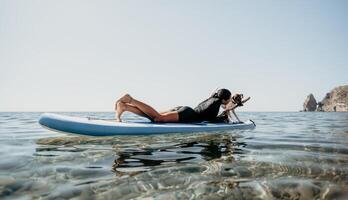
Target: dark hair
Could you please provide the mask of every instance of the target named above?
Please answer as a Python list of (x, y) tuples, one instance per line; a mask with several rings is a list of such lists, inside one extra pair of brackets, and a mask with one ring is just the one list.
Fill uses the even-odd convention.
[(213, 97), (219, 98), (221, 100), (228, 100), (231, 96), (231, 92), (227, 89), (220, 89), (215, 93), (214, 92)]

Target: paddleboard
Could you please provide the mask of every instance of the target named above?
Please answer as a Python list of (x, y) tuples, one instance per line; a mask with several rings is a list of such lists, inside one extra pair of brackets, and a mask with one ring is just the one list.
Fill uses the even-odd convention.
[(119, 122), (107, 120), (94, 119), (57, 114), (51, 113), (45, 113), (40, 116), (39, 124), (46, 128), (56, 131), (74, 134), (92, 136), (107, 136), (130, 135), (142, 135), (163, 134), (174, 133), (197, 132), (218, 131), (238, 129), (251, 129), (255, 127), (255, 123), (251, 120), (241, 123), (210, 123), (206, 122), (196, 123), (165, 123), (141, 122)]

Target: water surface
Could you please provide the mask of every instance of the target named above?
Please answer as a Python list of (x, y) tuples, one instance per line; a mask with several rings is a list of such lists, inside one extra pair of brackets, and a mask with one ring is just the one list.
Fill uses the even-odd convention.
[[(146, 198), (167, 199), (218, 199), (222, 198), (237, 199), (348, 199), (348, 113), (261, 113), (240, 113), (241, 119), (253, 119), (258, 126), (253, 130), (239, 130), (202, 133), (173, 134), (158, 136), (80, 137), (52, 132), (41, 127), (36, 123), (41, 113), (0, 113), (0, 199), (63, 199), (67, 198), (86, 199), (142, 199)], [(114, 113), (64, 113), (70, 115), (103, 118), (112, 118)], [(133, 115), (127, 115), (126, 120), (138, 119)]]

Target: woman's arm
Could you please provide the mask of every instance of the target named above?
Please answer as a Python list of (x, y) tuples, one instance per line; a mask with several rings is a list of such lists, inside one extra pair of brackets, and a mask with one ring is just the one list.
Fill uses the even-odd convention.
[[(240, 105), (232, 103), (232, 98), (229, 103), (226, 105), (222, 105), (223, 108), (228, 111), (231, 110), (233, 110), (239, 106), (243, 106), (244, 105)], [(251, 97), (248, 97), (240, 102), (243, 104), (251, 99)]]
[(225, 110), (228, 111), (235, 111), (233, 110), (239, 106), (237, 105), (232, 103), (230, 104), (226, 106), (225, 105)]
[(234, 115), (238, 122), (242, 122), (241, 121), (236, 114), (234, 110), (232, 110), (233, 115)]
[[(227, 111), (229, 117), (232, 119), (230, 112), (232, 112), (235, 117), (238, 121), (239, 122), (241, 122), (241, 120), (240, 120), (235, 112), (235, 108), (239, 107), (237, 106), (239, 105), (233, 104), (231, 103), (233, 102), (229, 102), (232, 104), (228, 104), (228, 105), (223, 108)], [(251, 99), (251, 97), (249, 97), (243, 100), (242, 101), (243, 104)]]
[(226, 111), (227, 113), (229, 123), (230, 122), (234, 121), (232, 119), (232, 117), (230, 111)]

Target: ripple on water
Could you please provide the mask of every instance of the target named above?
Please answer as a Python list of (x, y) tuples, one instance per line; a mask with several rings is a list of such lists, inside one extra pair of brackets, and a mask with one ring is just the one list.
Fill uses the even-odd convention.
[[(241, 118), (255, 119), (258, 127), (253, 130), (233, 131), (193, 134), (176, 134), (156, 136), (116, 137), (75, 137), (49, 131), (40, 127), (36, 122), (41, 113), (0, 113), (0, 175), (0, 197), (50, 199), (78, 198), (83, 199), (127, 199), (131, 198), (186, 199), (218, 199), (222, 198), (247, 199), (347, 199), (348, 171), (347, 145), (348, 129), (348, 114), (322, 113), (241, 113)], [(91, 116), (102, 118), (111, 118), (114, 113), (69, 113), (78, 116)]]

